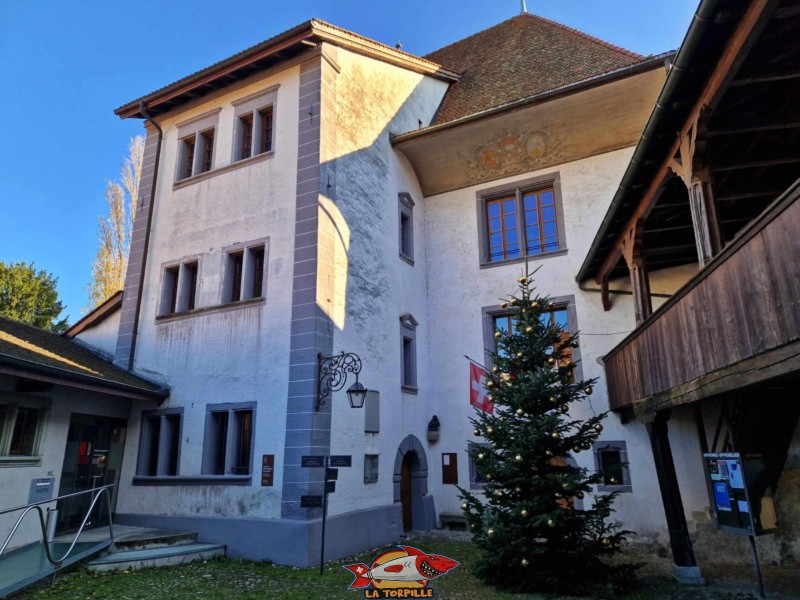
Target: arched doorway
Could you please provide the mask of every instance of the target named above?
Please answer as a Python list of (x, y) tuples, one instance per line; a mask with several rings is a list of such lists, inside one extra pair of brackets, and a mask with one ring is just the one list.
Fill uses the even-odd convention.
[(401, 505), (403, 531), (432, 529), (436, 527), (436, 516), (433, 498), (428, 492), (427, 478), (428, 474), (427, 458), (423, 446), (415, 436), (409, 435), (403, 441), (398, 449), (395, 461), (394, 478), (394, 501)]

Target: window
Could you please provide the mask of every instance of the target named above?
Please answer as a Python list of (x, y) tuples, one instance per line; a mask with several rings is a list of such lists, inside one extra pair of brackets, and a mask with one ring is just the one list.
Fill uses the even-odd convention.
[(416, 343), (416, 329), (418, 323), (411, 314), (406, 314), (400, 317), (401, 333), (401, 386), (403, 391), (413, 393), (417, 393)]
[(172, 265), (164, 268), (161, 302), (159, 314), (166, 315), (188, 311), (195, 308), (198, 289), (198, 281), (199, 261), (192, 261), (177, 265)]
[[(483, 328), (485, 355), (485, 364), (492, 365), (492, 357), (497, 351), (496, 339), (494, 334), (497, 329), (507, 333), (512, 330), (516, 323), (513, 309), (502, 309), (498, 306), (482, 307), (483, 319)], [(577, 317), (574, 296), (573, 295), (551, 298), (555, 305), (554, 309), (543, 313), (542, 316), (548, 325), (555, 324), (560, 325), (563, 330), (562, 339), (566, 339), (578, 330)], [(583, 377), (579, 348), (566, 348), (561, 363), (566, 365), (570, 360), (576, 364), (572, 375), (580, 381)]]
[(239, 246), (229, 249), (226, 254), (225, 276), (223, 288), (223, 302), (234, 302), (254, 298), (264, 297), (264, 284), (266, 249), (265, 242), (247, 247)]
[(183, 408), (175, 408), (142, 412), (139, 453), (137, 471), (137, 476), (177, 476), (179, 472), (179, 463), (182, 417)]
[(415, 204), (410, 195), (406, 193), (400, 193), (398, 196), (399, 220), (399, 253), (400, 257), (410, 264), (414, 265), (413, 234), (413, 208)]
[(379, 455), (373, 454), (366, 454), (364, 462), (364, 484), (378, 483), (378, 477)]
[(515, 189), (492, 190), (483, 193), (479, 198), (478, 206), (481, 235), (481, 264), (488, 265), (547, 255), (566, 250), (563, 210), (558, 177), (550, 176), (520, 183)]
[(38, 464), (40, 460), (40, 444), (49, 400), (35, 397), (23, 397), (15, 395), (0, 394), (0, 464), (28, 465), (32, 466)]
[(274, 149), (274, 121), (275, 105), (277, 98), (277, 85), (241, 99), (233, 103), (236, 122), (236, 134), (234, 156), (234, 160), (238, 161), (270, 152)]
[(599, 492), (610, 492), (614, 491), (631, 492), (632, 488), (628, 464), (626, 442), (622, 441), (605, 442), (598, 441), (593, 443), (593, 449), (596, 471), (602, 478), (597, 488)]
[(470, 442), (468, 447), (470, 487), (472, 489), (482, 489), (486, 483), (486, 480), (475, 464), (472, 458), (472, 453), (479, 451), (481, 447), (488, 447), (489, 443), (476, 443)]
[(180, 181), (210, 171), (214, 168), (215, 146), (215, 134), (218, 122), (219, 108), (177, 125), (179, 144), (176, 180)]
[(230, 403), (207, 406), (206, 430), (203, 461), (203, 473), (210, 475), (250, 475), (252, 471), (252, 455), (255, 405), (251, 403)]

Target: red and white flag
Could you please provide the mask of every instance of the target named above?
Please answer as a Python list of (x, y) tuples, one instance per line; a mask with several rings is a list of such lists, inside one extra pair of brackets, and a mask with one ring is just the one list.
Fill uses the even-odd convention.
[(488, 413), (493, 413), (493, 403), (484, 386), (485, 376), (485, 371), (475, 364), (470, 362), (470, 404), (478, 409)]

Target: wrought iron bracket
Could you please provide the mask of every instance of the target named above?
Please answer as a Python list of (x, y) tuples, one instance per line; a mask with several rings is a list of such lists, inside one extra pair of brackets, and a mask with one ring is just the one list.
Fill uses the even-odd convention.
[(318, 352), (318, 380), (316, 410), (319, 411), (333, 392), (341, 390), (347, 381), (349, 373), (355, 375), (356, 384), (362, 367), (361, 359), (355, 354), (342, 351), (340, 354), (329, 357), (325, 357)]

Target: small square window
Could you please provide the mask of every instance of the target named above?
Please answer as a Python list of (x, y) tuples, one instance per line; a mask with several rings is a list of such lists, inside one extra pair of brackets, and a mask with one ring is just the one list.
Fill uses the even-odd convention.
[(234, 160), (239, 161), (272, 151), (274, 146), (274, 123), (275, 103), (277, 99), (277, 88), (273, 87), (233, 102), (237, 126)]
[(157, 411), (144, 411), (142, 415), (137, 475), (142, 476), (177, 476), (179, 472), (179, 463), (182, 417), (182, 409), (166, 409)]
[(364, 462), (364, 484), (378, 483), (379, 454), (366, 454)]
[(193, 261), (179, 265), (165, 266), (162, 287), (161, 303), (159, 313), (161, 315), (167, 315), (195, 309), (198, 289), (198, 283), (199, 261)]
[(183, 179), (191, 177), (194, 173), (195, 154), (196, 144), (196, 138), (194, 134), (190, 137), (184, 138), (181, 142), (181, 165), (179, 179)]
[(254, 405), (249, 404), (229, 404), (209, 405), (206, 421), (206, 432), (204, 444), (203, 473), (211, 475), (249, 475), (252, 471), (252, 458), (254, 423)]
[(470, 442), (468, 446), (469, 467), (470, 485), (470, 489), (482, 489), (487, 482), (483, 474), (476, 465), (472, 457), (473, 453), (479, 452), (482, 447), (488, 447), (489, 443), (481, 443), (479, 444)]
[(632, 492), (632, 487), (628, 465), (628, 459), (625, 441), (602, 442), (598, 441), (593, 443), (593, 449), (596, 471), (602, 478), (596, 489), (601, 492), (611, 492), (615, 491), (626, 492)]
[[(30, 398), (21, 398), (12, 394), (8, 395), (0, 392), (0, 437), (0, 464), (34, 466), (32, 462), (26, 462), (25, 457), (39, 461), (41, 436), (44, 428), (49, 400)], [(2, 457), (9, 457), (5, 461)]]

